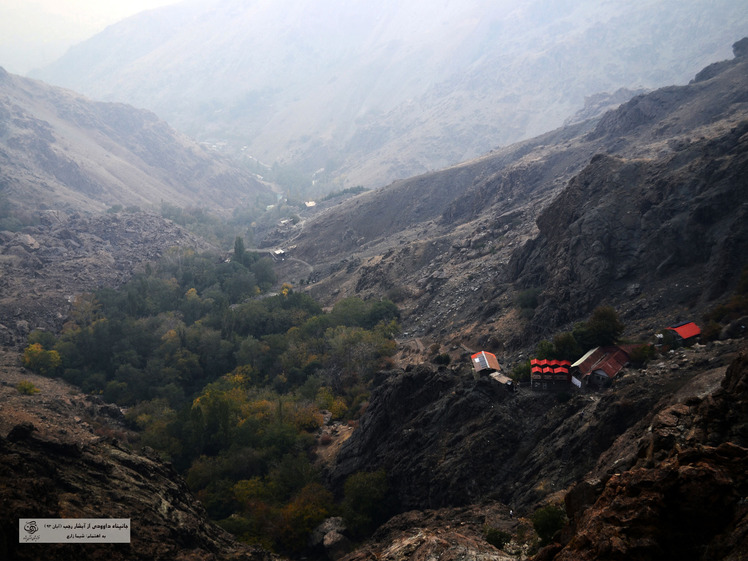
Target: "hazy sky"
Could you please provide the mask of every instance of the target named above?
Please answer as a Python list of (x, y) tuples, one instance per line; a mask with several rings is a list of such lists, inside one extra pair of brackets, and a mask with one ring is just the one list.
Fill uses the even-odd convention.
[(107, 26), (136, 13), (165, 5), (176, 4), (180, 0), (0, 0), (0, 65), (10, 73), (25, 74), (33, 69), (51, 62), (63, 55), (68, 47), (88, 38), (102, 30)]

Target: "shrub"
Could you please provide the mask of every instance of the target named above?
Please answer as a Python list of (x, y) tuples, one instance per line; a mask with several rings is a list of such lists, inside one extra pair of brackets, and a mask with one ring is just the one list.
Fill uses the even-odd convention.
[(487, 542), (497, 548), (502, 549), (512, 538), (511, 534), (507, 532), (491, 527), (486, 527), (485, 530), (484, 536)]
[(567, 520), (564, 510), (560, 506), (553, 504), (549, 504), (535, 511), (531, 518), (533, 526), (539, 537), (541, 546), (547, 545), (553, 538), (563, 527)]
[(537, 307), (539, 302), (538, 297), (541, 291), (537, 288), (530, 288), (519, 293), (516, 298), (516, 304), (522, 309), (529, 309), (533, 310)]
[(449, 365), (451, 361), (450, 355), (447, 353), (443, 353), (436, 355), (432, 360), (433, 363), (439, 365)]
[(35, 372), (45, 375), (52, 374), (61, 364), (61, 358), (57, 350), (45, 351), (40, 343), (33, 343), (25, 348), (23, 358), (23, 365)]
[(40, 392), (40, 390), (31, 382), (24, 380), (16, 384), (16, 388), (21, 394), (28, 395), (32, 395)]
[(297, 495), (280, 510), (280, 520), (277, 526), (276, 542), (281, 550), (292, 552), (300, 552), (306, 547), (311, 533), (329, 514), (333, 506), (333, 495), (321, 485), (317, 483), (311, 483), (302, 488)]
[(510, 377), (517, 382), (529, 381), (531, 374), (531, 362), (528, 360), (519, 363), (515, 365), (512, 369)]
[(648, 344), (644, 344), (633, 348), (629, 353), (629, 358), (632, 364), (636, 366), (645, 366), (647, 362), (655, 357), (656, 352), (653, 346)]
[(719, 339), (722, 329), (722, 325), (717, 322), (713, 320), (709, 320), (706, 326), (702, 330), (700, 339), (702, 343), (713, 341)]

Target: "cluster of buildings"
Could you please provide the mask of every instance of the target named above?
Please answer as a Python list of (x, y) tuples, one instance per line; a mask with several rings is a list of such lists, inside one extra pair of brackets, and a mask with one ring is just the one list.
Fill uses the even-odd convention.
[[(573, 363), (567, 360), (531, 359), (530, 383), (533, 390), (548, 391), (561, 391), (573, 389), (601, 389), (609, 387), (629, 361), (632, 349), (640, 345), (611, 345), (593, 348)], [(511, 384), (511, 380), (502, 374), (498, 361), (492, 353), (482, 351), (471, 356), (475, 376), (487, 373), (493, 378), (503, 383)], [(678, 344), (686, 345), (695, 341), (701, 332), (698, 326), (691, 321), (666, 328), (667, 337)]]

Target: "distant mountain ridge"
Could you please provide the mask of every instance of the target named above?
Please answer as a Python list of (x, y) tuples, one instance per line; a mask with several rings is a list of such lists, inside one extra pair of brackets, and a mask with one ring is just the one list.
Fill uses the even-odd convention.
[(0, 67), (0, 193), (17, 208), (31, 210), (101, 211), (115, 205), (157, 208), (164, 202), (184, 207), (195, 206), (232, 209), (241, 204), (254, 203), (258, 196), (269, 193), (269, 189), (252, 175), (172, 129), (152, 113), (119, 103), (94, 102), (70, 91), (49, 86), (41, 82), (9, 74)]
[(424, 0), (405, 3), (328, 0), (255, 1), (219, 0), (204, 3), (186, 2), (130, 17), (75, 47), (55, 63), (31, 75), (79, 91), (100, 100), (123, 101), (151, 109), (183, 132), (269, 164), (278, 161), (310, 173), (324, 168), (327, 182), (343, 187), (359, 184), (373, 187), (473, 158), (495, 148), (554, 129), (582, 106), (585, 97), (605, 91), (683, 83), (708, 62), (729, 56), (725, 45), (748, 33), (748, 16), (741, 2), (727, 0), (705, 3), (698, 0), (627, 3), (615, 1), (511, 2), (448, 0), (437, 5)]

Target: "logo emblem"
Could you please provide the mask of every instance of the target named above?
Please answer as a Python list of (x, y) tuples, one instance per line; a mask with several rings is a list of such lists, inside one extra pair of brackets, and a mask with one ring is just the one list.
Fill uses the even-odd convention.
[(24, 529), (27, 533), (32, 534), (36, 533), (39, 529), (37, 525), (36, 521), (29, 521), (24, 525)]

